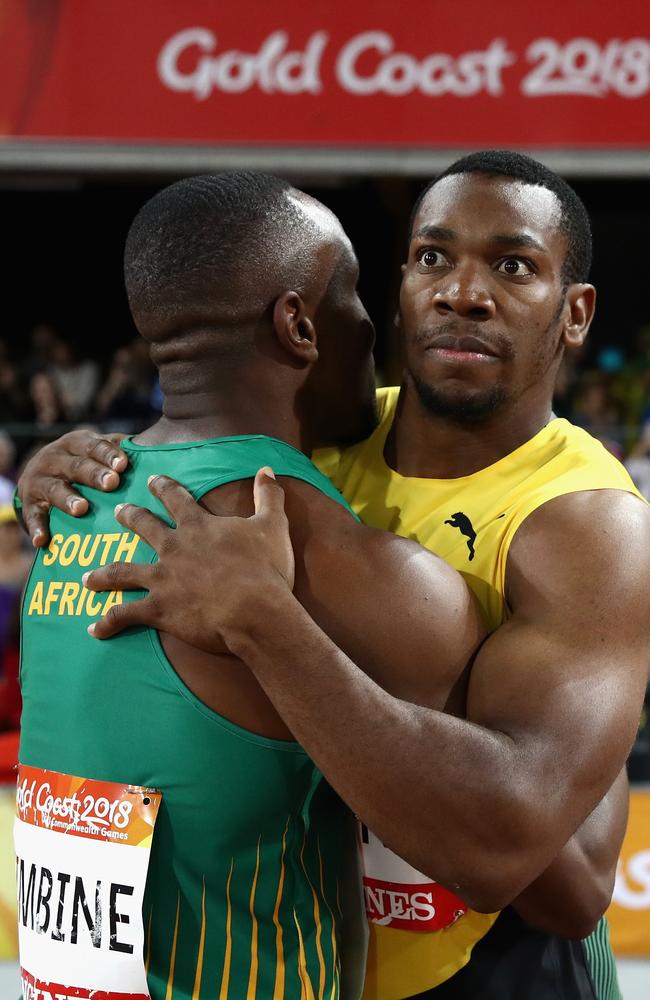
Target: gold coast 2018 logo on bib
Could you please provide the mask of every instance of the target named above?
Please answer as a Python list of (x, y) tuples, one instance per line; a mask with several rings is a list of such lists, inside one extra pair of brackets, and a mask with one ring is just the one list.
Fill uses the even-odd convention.
[(14, 835), (16, 854), (20, 958), (23, 1000), (64, 1000), (94, 997), (103, 1000), (149, 1000), (143, 957), (143, 934), (142, 907), (153, 832), (162, 795), (155, 790), (71, 776), (20, 765)]

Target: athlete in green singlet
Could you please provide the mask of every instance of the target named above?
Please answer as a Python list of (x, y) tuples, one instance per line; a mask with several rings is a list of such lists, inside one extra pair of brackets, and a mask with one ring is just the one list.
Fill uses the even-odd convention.
[(304, 454), (333, 437), (350, 442), (374, 426), (373, 328), (356, 294), (357, 264), (350, 244), (332, 213), (275, 178), (241, 173), (178, 182), (143, 207), (126, 240), (125, 271), (130, 307), (160, 371), (166, 413), (156, 425), (126, 444), (130, 467), (117, 494), (85, 493), (92, 510), (83, 523), (61, 512), (52, 515), (52, 543), (37, 557), (24, 602), (23, 627), (21, 764), (71, 775), (158, 788), (164, 795), (154, 836), (143, 917), (147, 979), (153, 1000), (291, 1000), (358, 996), (363, 981), (365, 940), (358, 875), (345, 867), (356, 846), (348, 812), (295, 741), (250, 673), (224, 649), (203, 653), (152, 628), (133, 629), (113, 644), (97, 644), (84, 628), (122, 597), (118, 594), (99, 600), (82, 586), (82, 573), (117, 559), (139, 566), (154, 561), (155, 552), (131, 532), (122, 531), (113, 514), (114, 502), (144, 504), (150, 475), (177, 475), (209, 511), (250, 514), (250, 480), (261, 465), (271, 465), (283, 480), (296, 521), (296, 591), (327, 631), (381, 683), (438, 708), (460, 706), (463, 671), (484, 635), (479, 614), (460, 576), (417, 544), (364, 527)]

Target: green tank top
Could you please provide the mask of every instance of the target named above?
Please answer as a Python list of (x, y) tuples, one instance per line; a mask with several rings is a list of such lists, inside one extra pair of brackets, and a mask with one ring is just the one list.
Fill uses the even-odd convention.
[(124, 501), (146, 506), (171, 522), (146, 485), (149, 475), (166, 473), (180, 480), (197, 499), (221, 484), (252, 477), (262, 465), (271, 465), (277, 475), (300, 478), (345, 507), (342, 496), (304, 455), (283, 442), (261, 436), (224, 438), (189, 444), (146, 447), (125, 441), (130, 463), (119, 490), (108, 495), (81, 488), (92, 508), (82, 521), (52, 510), (50, 548), (37, 556), (24, 599), (21, 680), (24, 703), (20, 753), (21, 764), (70, 774), (161, 789), (163, 799), (154, 834), (144, 907), (145, 961), (152, 1000), (293, 1000), (339, 997), (340, 848), (348, 813), (299, 744), (261, 737), (241, 728), (209, 709), (185, 686), (165, 656), (156, 631), (138, 627), (105, 643), (91, 639), (85, 627), (123, 595), (89, 594), (80, 582), (85, 570), (118, 560), (147, 563), (156, 560), (154, 551), (114, 521), (114, 504)]

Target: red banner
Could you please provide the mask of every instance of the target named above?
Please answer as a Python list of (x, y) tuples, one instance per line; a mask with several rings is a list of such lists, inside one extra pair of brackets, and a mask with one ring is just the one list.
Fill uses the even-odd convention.
[(393, 145), (422, 148), (495, 145), (628, 148), (650, 146), (650, 5), (644, 0), (602, 6), (589, 0), (570, 0), (558, 5), (469, 0), (454, 4), (437, 0), (412, 0), (407, 6), (390, 0), (307, 2), (300, 0), (240, 3), (209, 0), (0, 0), (0, 135), (7, 137), (132, 141), (349, 147)]

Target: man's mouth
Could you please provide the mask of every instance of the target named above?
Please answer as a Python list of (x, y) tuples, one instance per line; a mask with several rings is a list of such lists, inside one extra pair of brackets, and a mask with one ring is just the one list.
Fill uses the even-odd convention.
[(445, 335), (434, 336), (427, 345), (426, 351), (435, 355), (438, 360), (450, 363), (489, 363), (497, 361), (500, 356), (495, 348), (483, 340), (470, 335), (464, 336)]

